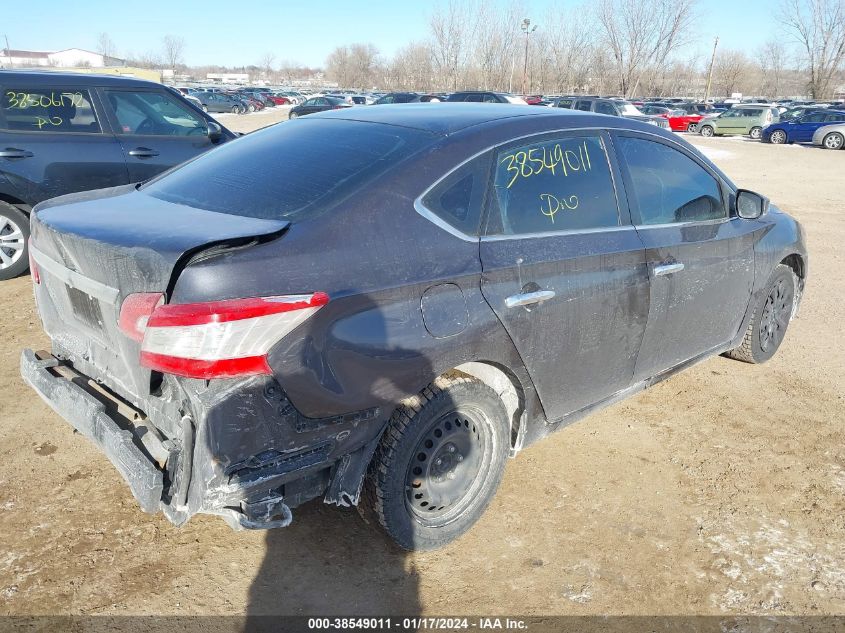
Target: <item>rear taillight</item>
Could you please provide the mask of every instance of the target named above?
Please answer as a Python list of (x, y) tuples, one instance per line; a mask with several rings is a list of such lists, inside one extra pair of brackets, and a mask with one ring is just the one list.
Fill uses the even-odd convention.
[(138, 342), (143, 340), (148, 321), (155, 308), (163, 304), (164, 298), (163, 293), (135, 293), (127, 296), (121, 306), (119, 317), (119, 327), (126, 336)]
[(28, 247), (27, 249), (29, 262), (29, 266), (32, 279), (35, 285), (40, 285), (41, 282), (39, 269), (33, 255), (32, 246), (32, 241), (31, 236), (28, 240)]
[[(327, 294), (318, 292), (312, 294), (240, 299), (206, 303), (163, 305), (156, 306), (143, 324), (143, 334), (141, 348), (141, 365), (154, 370), (192, 378), (209, 379), (272, 373), (266, 356), (276, 343), (311, 316), (330, 300)], [(143, 321), (136, 317), (134, 323), (139, 327)], [(133, 316), (142, 313), (140, 309), (129, 313)], [(132, 321), (127, 316), (130, 331)]]

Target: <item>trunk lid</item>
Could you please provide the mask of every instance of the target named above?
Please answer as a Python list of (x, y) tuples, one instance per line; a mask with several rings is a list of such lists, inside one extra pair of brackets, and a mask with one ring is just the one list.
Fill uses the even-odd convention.
[(60, 197), (38, 206), (32, 216), (32, 254), (40, 271), (41, 283), (35, 286), (36, 299), (44, 328), (53, 341), (54, 353), (72, 360), (80, 371), (105, 384), (142, 409), (150, 391), (150, 372), (139, 364), (140, 344), (121, 333), (118, 323), (121, 304), (127, 295), (140, 292), (161, 292), (167, 296), (181, 269), (197, 254), (234, 247), (242, 248), (281, 237), (289, 225), (288, 221), (249, 218), (199, 209), (151, 197), (130, 186)]

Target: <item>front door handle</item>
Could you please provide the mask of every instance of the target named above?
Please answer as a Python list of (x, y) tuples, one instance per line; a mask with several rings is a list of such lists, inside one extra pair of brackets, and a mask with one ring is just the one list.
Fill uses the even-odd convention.
[(684, 268), (684, 264), (679, 262), (675, 263), (654, 265), (654, 276), (660, 276), (667, 275), (682, 271)]
[(5, 158), (26, 158), (31, 157), (34, 155), (32, 152), (25, 150), (9, 147), (6, 148), (0, 151), (0, 157)]
[(555, 297), (555, 292), (550, 290), (538, 291), (518, 294), (510, 296), (505, 299), (505, 303), (506, 307), (511, 308), (530, 305), (546, 301)]
[(141, 158), (146, 158), (158, 156), (159, 152), (153, 149), (148, 148), (144, 147), (139, 147), (127, 152), (131, 156)]

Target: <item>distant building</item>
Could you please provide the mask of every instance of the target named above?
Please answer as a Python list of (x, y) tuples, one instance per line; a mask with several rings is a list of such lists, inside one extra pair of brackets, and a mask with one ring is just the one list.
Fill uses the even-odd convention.
[(44, 67), (67, 68), (101, 68), (125, 65), (125, 60), (78, 48), (71, 48), (53, 52), (7, 49), (0, 49), (0, 68), (33, 68)]
[(208, 73), (206, 76), (207, 79), (217, 83), (234, 84), (247, 84), (249, 81), (249, 75), (246, 73)]

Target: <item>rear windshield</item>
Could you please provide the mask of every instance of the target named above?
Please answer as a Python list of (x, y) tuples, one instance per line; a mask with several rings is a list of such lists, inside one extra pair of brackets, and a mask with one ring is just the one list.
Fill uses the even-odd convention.
[(283, 219), (293, 222), (311, 218), (328, 210), (346, 197), (374, 180), (400, 161), (416, 153), (436, 140), (435, 135), (423, 131), (379, 124), (335, 119), (296, 119), (237, 139), (143, 186), (141, 190), (152, 196), (166, 201), (228, 214), (263, 219)]

